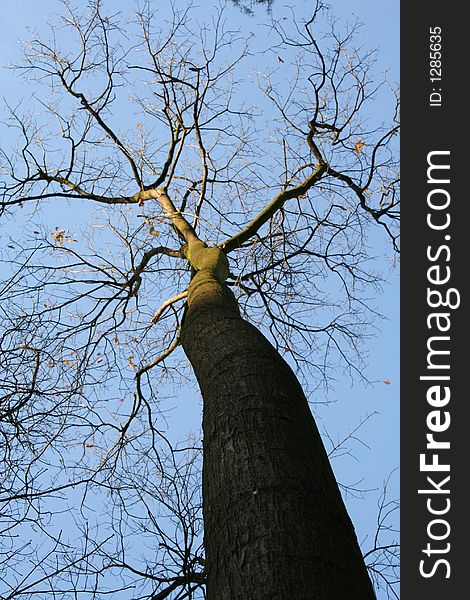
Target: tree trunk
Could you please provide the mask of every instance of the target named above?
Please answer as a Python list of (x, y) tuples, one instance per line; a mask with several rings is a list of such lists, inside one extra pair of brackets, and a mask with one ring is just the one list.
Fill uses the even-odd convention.
[(318, 431), (301, 387), (292, 370), (263, 335), (253, 326), (241, 318), (233, 293), (208, 270), (196, 272), (190, 286), (187, 311), (183, 328), (183, 347), (195, 371), (203, 397), (203, 500), (208, 600), (372, 600), (375, 596), (361, 554), (352, 524), (347, 514)]

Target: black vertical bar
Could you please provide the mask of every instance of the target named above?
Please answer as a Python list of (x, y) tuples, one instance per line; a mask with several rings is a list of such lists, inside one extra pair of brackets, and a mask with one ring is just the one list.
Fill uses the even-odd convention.
[(469, 477), (470, 440), (469, 405), (470, 352), (467, 339), (470, 335), (468, 312), (468, 261), (470, 242), (469, 212), (470, 198), (470, 163), (466, 146), (469, 132), (467, 112), (468, 67), (470, 31), (467, 27), (463, 4), (431, 1), (418, 5), (401, 4), (401, 56), (402, 112), (401, 162), (402, 180), (401, 380), (401, 497), (402, 503), (401, 594), (402, 600), (444, 600), (463, 597), (470, 571), (468, 563), (470, 536), (468, 509), (470, 502), (467, 481)]

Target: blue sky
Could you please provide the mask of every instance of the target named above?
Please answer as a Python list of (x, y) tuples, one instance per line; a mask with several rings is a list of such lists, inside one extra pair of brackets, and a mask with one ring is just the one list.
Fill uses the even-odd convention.
[[(349, 485), (363, 479), (360, 487), (373, 490), (365, 495), (365, 500), (352, 497), (347, 498), (348, 507), (360, 540), (372, 535), (374, 531), (378, 495), (383, 481), (399, 462), (399, 286), (398, 271), (381, 257), (380, 266), (386, 281), (382, 294), (373, 299), (375, 304), (386, 318), (380, 323), (380, 332), (366, 344), (369, 357), (367, 375), (372, 384), (368, 386), (339, 377), (329, 398), (330, 404), (318, 407), (317, 417), (320, 429), (326, 430), (335, 442), (345, 437), (363, 420), (367, 420), (357, 433), (358, 441), (350, 440), (351, 453), (337, 458), (332, 462), (339, 482)], [(332, 3), (333, 13), (341, 19), (352, 20), (356, 15), (363, 24), (362, 39), (365, 45), (379, 48), (378, 70), (388, 72), (389, 81), (397, 81), (399, 77), (399, 1), (379, 2), (368, 0), (339, 0)], [(0, 39), (1, 66), (17, 62), (19, 56), (17, 40), (29, 37), (25, 28), (30, 27), (41, 31), (50, 14), (60, 10), (61, 4), (58, 0), (2, 0), (2, 35)], [(171, 421), (180, 432), (198, 427), (199, 407), (189, 391), (178, 403), (176, 396), (171, 403), (175, 408)], [(1, 68), (0, 73), (0, 94), (14, 104), (23, 96), (22, 86), (12, 72)], [(395, 473), (390, 484), (390, 498), (398, 497), (398, 478)], [(254, 24), (250, 18), (240, 14), (236, 17), (242, 27), (250, 28)], [(113, 0), (112, 6), (116, 8), (129, 6), (130, 2)], [(283, 10), (284, 2), (275, 0), (275, 10)], [(379, 105), (375, 108), (377, 115), (382, 114), (383, 106)], [(62, 222), (74, 216), (63, 214)], [(377, 256), (383, 249), (377, 246)]]

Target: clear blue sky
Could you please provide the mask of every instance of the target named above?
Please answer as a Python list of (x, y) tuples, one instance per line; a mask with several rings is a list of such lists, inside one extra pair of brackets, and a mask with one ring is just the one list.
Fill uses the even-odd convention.
[[(399, 282), (397, 269), (393, 270), (386, 261), (381, 259), (380, 266), (386, 280), (383, 293), (375, 298), (374, 303), (386, 318), (380, 325), (380, 333), (366, 344), (369, 358), (368, 378), (376, 383), (366, 387), (360, 383), (342, 379), (336, 382), (330, 399), (336, 401), (319, 408), (318, 417), (320, 429), (325, 429), (336, 441), (345, 436), (370, 414), (375, 413), (356, 434), (360, 440), (349, 445), (354, 456), (348, 455), (335, 459), (333, 465), (339, 481), (345, 484), (352, 484), (362, 479), (361, 487), (380, 490), (383, 480), (399, 464)], [(379, 2), (372, 0), (337, 0), (331, 4), (334, 14), (343, 19), (352, 19), (355, 14), (363, 24), (362, 37), (365, 45), (379, 48), (378, 70), (388, 71), (391, 82), (399, 79), (399, 1)], [(26, 26), (41, 31), (49, 15), (60, 10), (61, 4), (58, 0), (3, 0), (0, 45), (1, 66), (18, 61), (19, 54), (17, 40), (28, 37)], [(360, 540), (374, 533), (378, 492), (370, 491), (363, 499), (347, 498), (348, 507)], [(190, 396), (184, 397), (172, 420), (182, 432), (188, 428), (197, 428), (199, 408)], [(0, 72), (1, 95), (14, 104), (22, 97), (22, 89), (13, 73), (2, 68)], [(390, 488), (390, 498), (398, 497), (398, 476), (394, 475)], [(254, 25), (252, 19), (238, 14), (239, 24), (248, 29)], [(113, 0), (112, 7), (131, 6), (131, 1)], [(283, 0), (275, 0), (275, 11), (282, 11)], [(375, 110), (379, 116), (384, 107), (378, 105)], [(377, 248), (378, 255), (382, 248)]]

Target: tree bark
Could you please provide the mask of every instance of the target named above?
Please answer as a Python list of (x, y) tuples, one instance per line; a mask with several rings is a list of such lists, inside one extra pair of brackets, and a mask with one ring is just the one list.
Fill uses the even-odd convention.
[(264, 336), (253, 326), (241, 318), (233, 293), (208, 270), (197, 271), (190, 285), (182, 339), (183, 347), (194, 369), (203, 397), (203, 500), (208, 600), (373, 600), (375, 596), (365, 567), (352, 524), (347, 514), (326, 453), (303, 391), (293, 371)]

